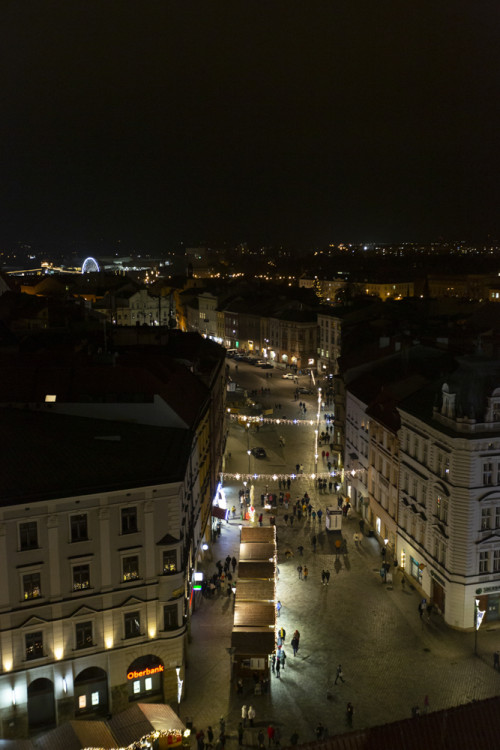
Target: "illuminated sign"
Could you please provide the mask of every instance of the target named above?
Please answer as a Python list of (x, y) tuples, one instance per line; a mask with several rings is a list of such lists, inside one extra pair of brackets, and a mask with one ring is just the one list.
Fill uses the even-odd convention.
[(146, 670), (136, 671), (132, 671), (127, 674), (127, 680), (133, 680), (138, 679), (143, 677), (164, 672), (164, 665), (158, 665), (157, 667), (149, 668), (144, 669)]

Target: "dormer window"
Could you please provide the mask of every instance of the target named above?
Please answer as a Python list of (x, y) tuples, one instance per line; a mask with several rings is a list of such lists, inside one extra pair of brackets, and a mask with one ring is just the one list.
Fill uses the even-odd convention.
[(445, 383), (442, 387), (442, 402), (441, 413), (445, 416), (452, 418), (455, 417), (455, 403), (456, 393), (450, 393), (449, 385)]

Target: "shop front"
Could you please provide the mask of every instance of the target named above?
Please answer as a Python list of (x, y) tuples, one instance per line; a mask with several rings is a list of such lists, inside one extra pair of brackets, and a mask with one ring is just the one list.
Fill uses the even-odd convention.
[(127, 673), (128, 695), (129, 701), (154, 702), (163, 702), (163, 684), (164, 664), (156, 655), (148, 654), (138, 658), (131, 663), (128, 668)]

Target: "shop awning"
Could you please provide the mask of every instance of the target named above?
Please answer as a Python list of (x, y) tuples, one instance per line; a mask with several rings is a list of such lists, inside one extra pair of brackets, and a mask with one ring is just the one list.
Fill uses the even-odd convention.
[(229, 511), (228, 509), (222, 508), (218, 506), (212, 506), (212, 517), (218, 518), (222, 520), (226, 520), (227, 515)]

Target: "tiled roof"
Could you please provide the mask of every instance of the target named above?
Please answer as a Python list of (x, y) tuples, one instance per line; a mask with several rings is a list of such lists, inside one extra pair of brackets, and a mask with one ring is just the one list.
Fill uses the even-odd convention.
[(391, 750), (396, 747), (405, 750), (498, 750), (500, 733), (500, 698), (497, 697), (472, 703), (393, 723), (335, 736), (326, 740), (301, 744), (300, 748), (311, 750)]
[[(9, 437), (3, 441), (0, 456), (0, 473), (2, 477), (2, 502), (12, 503), (78, 494), (84, 494), (182, 480), (191, 444), (191, 433), (187, 430), (139, 425), (4, 408), (0, 410), (0, 433)], [(27, 458), (29, 455), (29, 471), (25, 471)]]

